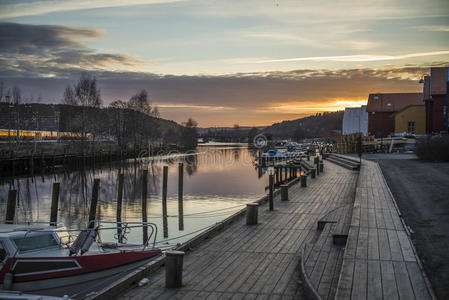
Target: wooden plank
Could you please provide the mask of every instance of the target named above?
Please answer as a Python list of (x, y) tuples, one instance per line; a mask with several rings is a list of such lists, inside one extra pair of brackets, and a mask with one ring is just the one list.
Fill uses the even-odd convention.
[(391, 259), (397, 261), (402, 261), (403, 259), (401, 247), (399, 241), (396, 230), (387, 230), (387, 233), (390, 247), (391, 255)]
[(356, 256), (357, 259), (367, 259), (368, 255), (368, 228), (363, 227), (359, 227), (359, 234), (357, 243)]
[(351, 298), (353, 281), (354, 275), (355, 259), (351, 259), (347, 258), (349, 259), (344, 259), (341, 272), (340, 275), (337, 292), (336, 293), (336, 299), (342, 300)]
[(408, 274), (413, 290), (416, 299), (423, 300), (431, 299), (431, 297), (427, 287), (421, 270), (416, 262), (406, 262), (406, 266)]
[(390, 249), (388, 236), (387, 231), (386, 229), (378, 229), (377, 232), (378, 234), (379, 256), (381, 260), (391, 260), (391, 253)]
[(365, 260), (361, 260), (357, 259), (355, 262), (354, 276), (352, 290), (351, 299), (355, 299), (360, 300), (366, 299), (367, 295), (367, 288), (368, 280), (367, 282), (368, 274), (367, 261)]
[(367, 289), (368, 287), (367, 294), (367, 299), (372, 300), (379, 300), (383, 299), (382, 292), (382, 279), (381, 272), (380, 263), (377, 259), (372, 261), (367, 261), (368, 267), (368, 279)]
[(382, 286), (383, 298), (387, 300), (392, 300), (399, 299), (397, 289), (395, 276), (392, 262), (390, 261), (380, 261), (381, 266)]
[(409, 279), (407, 270), (406, 266), (404, 262), (393, 262), (393, 264), (395, 275), (398, 290), (399, 298), (402, 299), (415, 299), (412, 287)]
[(405, 231), (397, 231), (397, 233), (402, 252), (405, 261), (412, 261), (410, 262), (416, 261), (415, 253), (413, 251), (411, 243)]
[(368, 259), (373, 260), (379, 260), (379, 243), (377, 231), (377, 228), (369, 228), (368, 235)]

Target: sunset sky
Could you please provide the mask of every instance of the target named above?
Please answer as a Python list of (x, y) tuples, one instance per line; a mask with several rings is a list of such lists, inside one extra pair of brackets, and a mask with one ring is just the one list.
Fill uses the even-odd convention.
[(294, 119), (322, 111), (333, 111), (365, 103), (370, 92), (421, 92), (420, 78), (432, 66), (449, 66), (449, 0), (344, 0), (340, 1), (230, 0), (132, 0), (128, 1), (84, 0), (73, 1), (63, 0), (0, 0), (0, 79), (9, 87), (15, 84), (21, 87), (24, 97), (42, 98), (42, 102), (60, 102), (65, 86), (74, 83), (83, 71), (88, 71), (97, 77), (105, 105), (116, 99), (126, 100), (143, 88), (147, 90), (154, 104), (159, 106), (162, 117), (181, 122), (191, 117), (199, 121), (199, 126), (266, 125), (283, 120)]

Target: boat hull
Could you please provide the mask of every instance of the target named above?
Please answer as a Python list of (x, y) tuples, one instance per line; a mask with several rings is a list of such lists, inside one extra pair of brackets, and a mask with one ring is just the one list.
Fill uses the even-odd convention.
[[(61, 296), (68, 295), (74, 298), (99, 290), (110, 283), (118, 279), (133, 270), (149, 262), (161, 254), (160, 250), (152, 250), (154, 251), (122, 253), (105, 254), (75, 257), (67, 259), (75, 259), (81, 268), (73, 270), (68, 270), (56, 272), (45, 272), (33, 275), (27, 274), (23, 276), (14, 276), (12, 289), (15, 290), (29, 293), (63, 297)], [(18, 258), (14, 265), (17, 266), (17, 262), (24, 261)], [(43, 258), (42, 261), (46, 260), (51, 261), (51, 258)], [(132, 255), (137, 253), (141, 255)], [(57, 259), (61, 261), (61, 257)]]

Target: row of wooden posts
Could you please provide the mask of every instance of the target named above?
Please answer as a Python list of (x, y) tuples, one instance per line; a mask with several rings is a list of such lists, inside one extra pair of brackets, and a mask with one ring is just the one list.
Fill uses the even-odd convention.
[[(168, 227), (167, 196), (168, 166), (164, 166), (163, 169), (162, 192), (162, 206), (163, 228), (163, 234), (164, 238), (168, 238)], [(184, 230), (183, 209), (183, 179), (184, 167), (183, 163), (179, 163), (178, 168), (178, 226), (180, 231)], [(88, 227), (93, 228), (95, 224), (97, 209), (99, 195), (100, 179), (96, 178), (93, 183), (92, 191), (89, 214), (89, 219)], [(59, 202), (60, 184), (59, 182), (54, 182), (52, 188), (52, 195), (50, 217), (50, 225), (57, 226), (57, 219)], [(148, 170), (142, 170), (142, 197), (141, 201), (142, 209), (142, 223), (148, 223), (147, 208), (147, 200), (148, 192), (147, 188), (148, 184)], [(10, 224), (14, 223), (17, 194), (17, 190), (11, 189), (8, 193), (8, 198), (6, 212), (6, 223)], [(116, 220), (119, 225), (122, 221), (121, 217), (122, 213), (122, 209), (124, 181), (124, 174), (121, 172), (118, 176), (117, 203), (117, 211)], [(143, 230), (143, 238), (144, 242), (148, 240), (147, 230)]]
[[(307, 174), (302, 172), (301, 163), (298, 167), (294, 166), (288, 167), (278, 167), (275, 174), (269, 174), (269, 190), (268, 197), (269, 207), (269, 211), (274, 211), (274, 190), (276, 186), (276, 180), (279, 185), (280, 183), (281, 193), (281, 201), (289, 201), (288, 197), (289, 181), (297, 178), (298, 170), (299, 169), (301, 187), (307, 187)], [(256, 225), (258, 222), (258, 203), (248, 203), (247, 206), (247, 217), (246, 221), (247, 225)], [(318, 155), (314, 159), (314, 163), (317, 167), (310, 169), (311, 178), (315, 180), (316, 176), (321, 174), (324, 170), (324, 166)], [(283, 179), (282, 172), (283, 174), (286, 169), (285, 182)], [(308, 155), (307, 160), (310, 161), (310, 157)]]
[[(274, 196), (275, 180), (280, 183), (281, 193), (281, 201), (288, 201), (288, 195), (289, 181), (297, 178), (298, 170), (299, 169), (301, 187), (307, 187), (307, 173), (303, 174), (301, 168), (300, 166), (286, 166), (278, 167), (276, 174), (269, 174), (269, 193), (268, 198), (270, 211), (274, 211)], [(166, 251), (165, 274), (165, 284), (166, 288), (178, 288), (182, 287), (183, 259), (185, 253), (182, 251)], [(254, 225), (258, 224), (258, 209), (259, 203), (254, 202), (247, 204), (246, 217), (246, 225)], [(317, 174), (318, 175), (325, 170), (322, 162), (317, 155), (314, 160), (316, 167), (310, 170), (311, 178), (315, 179)], [(285, 170), (285, 184), (282, 174)], [(311, 160), (309, 156), (307, 160)]]

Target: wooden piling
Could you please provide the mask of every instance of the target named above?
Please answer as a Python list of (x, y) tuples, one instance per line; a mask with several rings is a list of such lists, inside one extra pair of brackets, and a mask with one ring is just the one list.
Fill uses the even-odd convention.
[(269, 210), (272, 211), (274, 210), (274, 206), (273, 191), (273, 179), (274, 175), (270, 174), (269, 177)]
[(165, 252), (166, 258), (165, 262), (166, 284), (166, 288), (178, 288), (182, 287), (183, 260), (185, 253), (181, 251), (175, 251), (171, 250)]
[(57, 224), (57, 220), (59, 201), (60, 183), (56, 182), (54, 184), (53, 182), (52, 193), (51, 211), (50, 216), (50, 225), (56, 226)]
[(90, 206), (89, 217), (89, 221), (88, 228), (94, 228), (95, 224), (95, 222), (93, 222), (96, 218), (96, 210), (97, 208), (99, 191), (100, 179), (96, 178), (95, 177), (94, 182), (92, 189), (92, 193)]
[(121, 237), (122, 237), (121, 223), (122, 221), (121, 217), (122, 207), (123, 190), (124, 182), (124, 175), (125, 174), (122, 173), (118, 174), (118, 181), (117, 200), (117, 209), (116, 216), (117, 226), (118, 242), (122, 243), (123, 241)]
[[(148, 170), (143, 170), (142, 175), (142, 196), (141, 200), (142, 212), (142, 221), (143, 223), (147, 223), (147, 196), (148, 176)], [(143, 229), (143, 243), (146, 244), (148, 240), (148, 229), (146, 225), (147, 224), (144, 224)]]
[(320, 175), (320, 163), (319, 158), (317, 158), (316, 165), (316, 174), (319, 175)]
[(314, 179), (316, 178), (316, 168), (312, 168), (311, 171), (311, 178)]
[(258, 208), (259, 204), (257, 203), (248, 203), (247, 206), (246, 225), (256, 225), (258, 222)]
[(184, 230), (183, 211), (183, 163), (179, 163), (178, 168), (178, 219), (179, 231)]
[(281, 186), (281, 201), (286, 201), (290, 200), (288, 198), (288, 184), (284, 184), (282, 185)]
[(163, 226), (163, 234), (164, 238), (168, 238), (168, 230), (167, 211), (167, 191), (168, 171), (168, 166), (164, 166), (163, 169), (163, 174), (162, 193), (162, 206)]
[(324, 166), (323, 161), (320, 161), (319, 170), (320, 168), (320, 172), (321, 174), (324, 170)]
[(300, 178), (301, 183), (301, 187), (306, 187), (307, 185), (307, 175), (301, 175)]
[(4, 223), (8, 224), (12, 224), (14, 223), (15, 213), (16, 204), (17, 194), (17, 190), (9, 190), (8, 192), (8, 196), (6, 212), (6, 219), (5, 217), (6, 222)]

